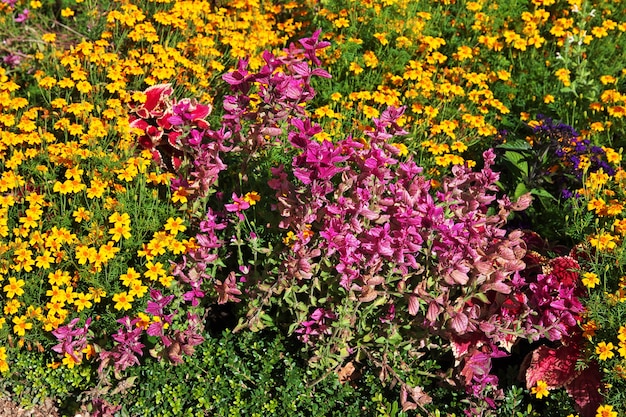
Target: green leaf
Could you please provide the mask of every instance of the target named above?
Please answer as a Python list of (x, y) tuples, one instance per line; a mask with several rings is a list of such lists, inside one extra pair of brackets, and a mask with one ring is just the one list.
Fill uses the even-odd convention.
[(519, 140), (514, 140), (497, 146), (496, 148), (499, 149), (515, 151), (524, 151), (531, 150), (532, 148), (530, 144), (525, 140), (517, 139)]
[(515, 199), (519, 198), (519, 197), (528, 192), (528, 190), (525, 184), (523, 183), (518, 183), (515, 189), (514, 194)]
[(520, 171), (524, 177), (528, 177), (529, 168), (528, 163), (526, 158), (522, 153), (512, 151), (508, 151), (504, 153), (504, 158)]
[(557, 201), (557, 198), (555, 197), (550, 193), (546, 190), (542, 188), (537, 188), (539, 189), (534, 189), (530, 191), (532, 195), (534, 195), (540, 198), (540, 199), (545, 198), (547, 198), (554, 201)]

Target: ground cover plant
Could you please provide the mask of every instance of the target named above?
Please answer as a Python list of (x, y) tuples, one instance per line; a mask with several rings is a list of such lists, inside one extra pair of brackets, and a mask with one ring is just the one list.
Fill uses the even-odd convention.
[(2, 392), (28, 408), (51, 398), (64, 416), (81, 412), (96, 416), (175, 415), (279, 415), (616, 416), (626, 413), (626, 307), (624, 189), (626, 175), (621, 167), (626, 102), (625, 7), (620, 1), (358, 1), (112, 2), (1, 0), (0, 5), (0, 237), (0, 367)]

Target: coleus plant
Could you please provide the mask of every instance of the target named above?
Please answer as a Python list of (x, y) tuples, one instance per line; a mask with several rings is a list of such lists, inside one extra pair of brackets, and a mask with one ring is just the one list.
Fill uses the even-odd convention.
[(581, 268), (577, 259), (580, 255), (575, 248), (570, 254), (551, 258), (546, 255), (547, 244), (538, 234), (526, 233), (525, 240), (529, 249), (524, 259), (527, 266), (523, 274), (531, 292), (531, 303), (537, 314), (533, 317), (533, 321), (544, 326), (551, 322), (558, 323), (544, 336), (551, 341), (551, 345), (540, 345), (528, 354), (520, 370), (520, 376), (525, 382), (528, 389), (537, 385), (537, 381), (543, 381), (549, 390), (564, 388), (575, 402), (582, 417), (593, 417), (603, 400), (602, 391), (601, 373), (597, 362), (585, 360), (587, 343), (580, 325), (584, 311), (581, 301), (587, 293), (582, 287), (580, 277)]

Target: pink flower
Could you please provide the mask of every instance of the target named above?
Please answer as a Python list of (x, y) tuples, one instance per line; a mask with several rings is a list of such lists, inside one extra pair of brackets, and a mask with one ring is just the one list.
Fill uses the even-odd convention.
[(235, 192), (232, 195), (233, 203), (231, 204), (225, 204), (225, 206), (226, 210), (230, 212), (234, 212), (238, 213), (249, 208), (250, 204), (244, 199), (237, 196)]

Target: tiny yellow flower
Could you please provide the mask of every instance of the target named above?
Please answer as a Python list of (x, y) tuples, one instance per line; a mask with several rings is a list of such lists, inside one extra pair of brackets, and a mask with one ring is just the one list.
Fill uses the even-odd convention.
[(83, 207), (79, 207), (77, 210), (73, 211), (73, 215), (77, 223), (81, 223), (83, 221), (89, 221), (91, 217), (91, 212), (87, 210)]
[(249, 203), (251, 206), (254, 205), (259, 201), (260, 201), (261, 197), (256, 191), (251, 191), (253, 192), (249, 192), (243, 196), (243, 200)]
[(604, 361), (613, 357), (614, 355), (613, 349), (616, 347), (610, 342), (608, 344), (603, 341), (597, 344), (595, 351), (598, 356), (599, 360)]
[(56, 34), (54, 33), (46, 33), (42, 35), (42, 39), (43, 41), (48, 43), (52, 43), (56, 41)]
[(12, 318), (12, 320), (14, 324), (13, 330), (16, 335), (20, 336), (24, 336), (26, 331), (32, 329), (32, 323), (28, 322), (26, 316), (22, 316), (18, 317), (17, 316)]
[(12, 298), (16, 296), (20, 296), (25, 293), (22, 288), (25, 284), (24, 280), (20, 279), (19, 281), (14, 278), (12, 276), (9, 280), (9, 284), (5, 285), (3, 288), (7, 295), (7, 298)]
[(618, 413), (614, 411), (613, 410), (613, 406), (609, 405), (603, 405), (599, 406), (596, 412), (596, 417), (618, 417)]
[(168, 218), (164, 227), (165, 230), (170, 232), (171, 234), (175, 236), (176, 235), (180, 232), (184, 232), (186, 230), (186, 226), (184, 225), (184, 221), (182, 218), (178, 217), (175, 219), (171, 217), (169, 218)]
[(66, 18), (69, 17), (74, 16), (74, 11), (68, 7), (62, 10), (61, 11), (61, 16)]
[(549, 395), (549, 393), (546, 382), (542, 380), (538, 380), (536, 386), (531, 388), (531, 393), (535, 395), (537, 397), (536, 398), (540, 399)]
[(583, 274), (582, 282), (586, 287), (591, 289), (595, 287), (596, 285), (600, 283), (600, 281), (596, 273), (591, 272), (587, 272)]
[(113, 297), (113, 301), (117, 302), (116, 303), (113, 307), (117, 310), (122, 310), (120, 309), (128, 310), (132, 307), (131, 302), (133, 301), (133, 297), (125, 292), (120, 292), (122, 293), (114, 294)]

